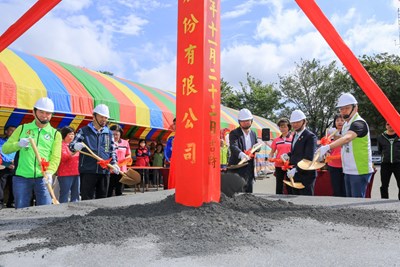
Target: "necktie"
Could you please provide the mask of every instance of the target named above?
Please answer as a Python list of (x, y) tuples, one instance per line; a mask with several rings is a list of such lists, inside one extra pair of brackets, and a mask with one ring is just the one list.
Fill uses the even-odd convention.
[(298, 139), (299, 136), (296, 132), (293, 142), (293, 146), (294, 146)]

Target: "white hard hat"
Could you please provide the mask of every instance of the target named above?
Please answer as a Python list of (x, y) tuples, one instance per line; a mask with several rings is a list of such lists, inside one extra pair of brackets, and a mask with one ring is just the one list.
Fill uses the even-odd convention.
[(108, 106), (107, 106), (104, 104), (100, 104), (98, 105), (93, 109), (93, 113), (95, 113), (108, 118), (110, 117), (109, 114), (109, 110)]
[(306, 119), (306, 117), (304, 113), (300, 110), (294, 110), (291, 114), (290, 119), (290, 123), (301, 121), (301, 120)]
[(41, 97), (43, 98), (38, 99), (34, 105), (34, 108), (47, 112), (49, 112), (53, 113), (54, 111), (54, 104), (52, 100), (50, 98), (46, 97)]
[(358, 103), (354, 96), (352, 94), (348, 93), (345, 93), (341, 95), (338, 100), (337, 106), (336, 106), (337, 108), (342, 107), (349, 105), (353, 105)]
[(252, 120), (253, 118), (253, 116), (249, 110), (244, 108), (240, 110), (238, 116), (238, 120), (241, 121)]

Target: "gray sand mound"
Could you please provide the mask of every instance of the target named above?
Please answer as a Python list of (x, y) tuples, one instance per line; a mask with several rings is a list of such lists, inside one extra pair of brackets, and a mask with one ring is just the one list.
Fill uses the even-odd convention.
[(399, 228), (398, 214), (394, 211), (367, 210), (357, 210), (346, 207), (333, 208), (297, 205), (281, 200), (274, 201), (255, 196), (251, 194), (242, 194), (230, 199), (222, 194), (220, 203), (214, 203), (206, 204), (199, 208), (186, 207), (176, 203), (173, 195), (159, 202), (109, 209), (97, 209), (84, 216), (72, 216), (60, 219), (50, 220), (25, 234), (17, 234), (8, 236), (8, 240), (22, 240), (34, 238), (46, 238), (44, 242), (32, 244), (17, 248), (18, 251), (30, 251), (46, 248), (51, 249), (80, 244), (101, 244), (110, 243), (119, 245), (129, 238), (138, 238), (146, 236), (154, 236), (162, 249), (164, 256), (177, 257), (192, 255), (203, 255), (233, 251), (244, 246), (259, 247), (274, 243), (268, 237), (270, 232), (283, 221), (297, 223), (301, 229), (300, 220), (309, 219), (332, 224), (345, 224), (360, 227), (392, 229), (397, 232)]

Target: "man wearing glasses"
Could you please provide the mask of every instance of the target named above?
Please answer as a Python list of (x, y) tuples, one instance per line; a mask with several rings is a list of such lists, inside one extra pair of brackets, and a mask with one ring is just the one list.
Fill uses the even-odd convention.
[(345, 122), (342, 129), (342, 137), (328, 145), (321, 146), (318, 150), (321, 158), (331, 149), (342, 146), (341, 154), (342, 158), (343, 172), (345, 176), (346, 197), (360, 197), (365, 198), (367, 186), (373, 173), (372, 162), (372, 158), (370, 138), (369, 128), (367, 122), (358, 114), (358, 103), (354, 96), (349, 93), (344, 93), (339, 98), (337, 107)]

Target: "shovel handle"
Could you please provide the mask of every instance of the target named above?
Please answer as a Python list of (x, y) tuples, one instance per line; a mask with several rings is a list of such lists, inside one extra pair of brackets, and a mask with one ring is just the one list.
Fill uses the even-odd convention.
[[(55, 204), (59, 204), (59, 202), (56, 197), (53, 190), (52, 185), (51, 186), (48, 182), (48, 179), (46, 175), (43, 171), (41, 166), (40, 165), (44, 178), (45, 179), (47, 180), (46, 185), (47, 188), (49, 192), (52, 199), (52, 203)], [(29, 143), (30, 141), (31, 146), (33, 149), (36, 157), (39, 163), (40, 164), (41, 164), (42, 160), (35, 142), (33, 139), (34, 138), (29, 138)]]
[[(251, 154), (253, 154), (260, 148), (265, 144), (261, 142), (260, 142), (256, 144), (255, 144), (253, 148), (250, 151)], [(240, 165), (248, 161), (246, 158), (244, 158), (236, 165)]]
[(328, 140), (332, 138), (338, 131), (337, 128), (335, 131), (328, 136), (327, 135)]
[[(103, 159), (97, 155), (84, 143), (82, 143), (84, 146), (89, 152), (89, 153), (82, 151), (79, 152), (85, 155), (89, 156), (97, 160), (98, 161), (102, 161)], [(107, 164), (107, 168), (108, 167), (112, 169), (115, 170), (115, 167), (113, 165), (109, 164)], [(121, 172), (122, 175), (125, 175), (125, 173)]]

